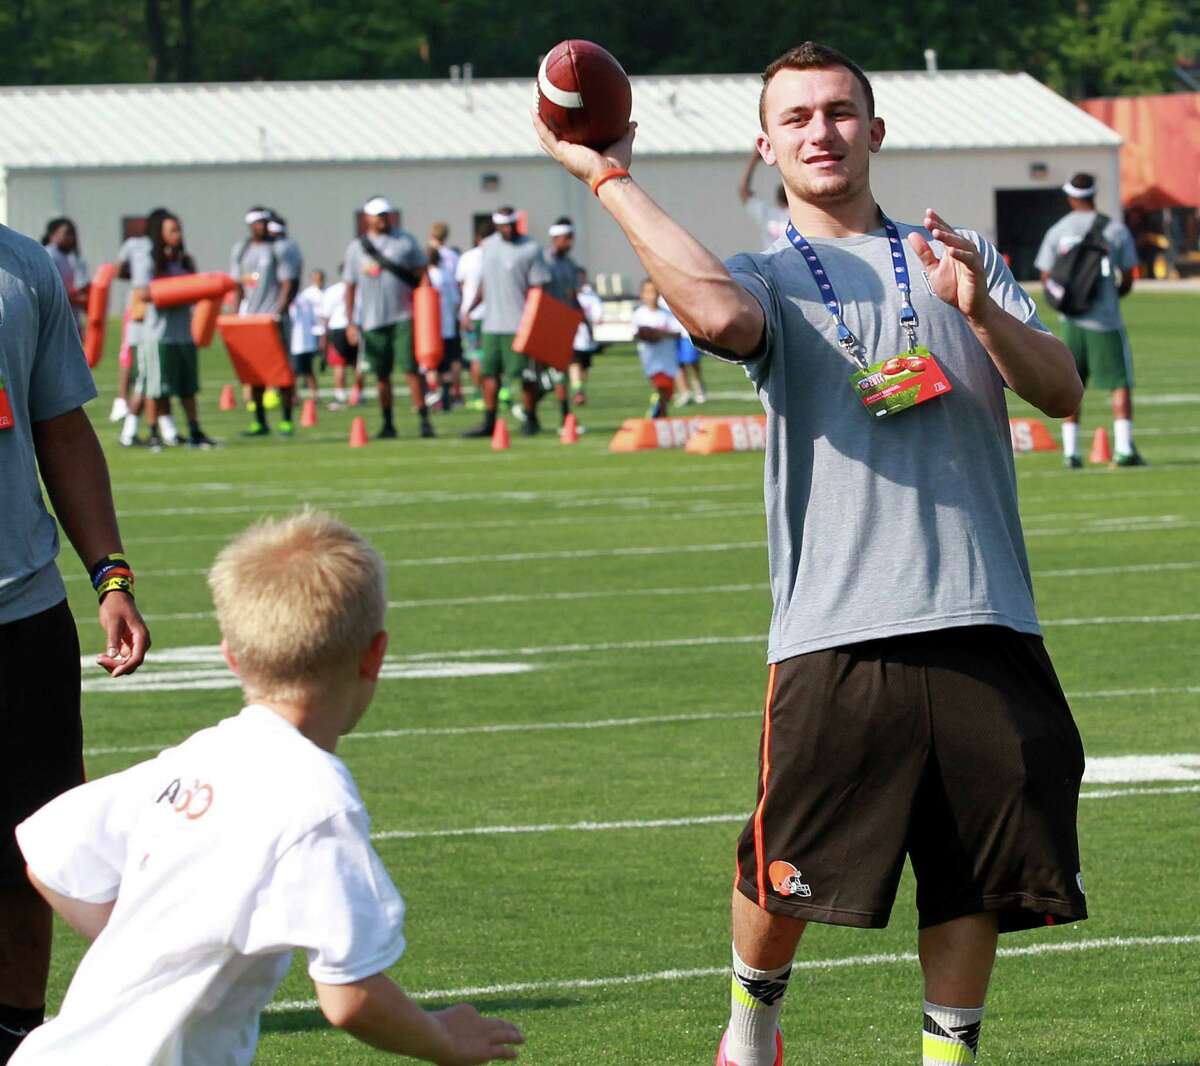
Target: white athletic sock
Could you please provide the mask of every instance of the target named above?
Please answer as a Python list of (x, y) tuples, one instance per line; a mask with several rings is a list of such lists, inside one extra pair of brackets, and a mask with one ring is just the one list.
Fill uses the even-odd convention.
[(791, 962), (776, 969), (760, 970), (744, 964), (734, 948), (731, 993), (731, 1012), (726, 1043), (726, 1059), (738, 1066), (774, 1066), (776, 1050), (776, 1031), (792, 966)]
[(136, 437), (139, 426), (139, 416), (129, 412), (125, 417), (121, 433), (121, 441), (130, 442)]
[(157, 421), (160, 433), (164, 441), (170, 444), (178, 443), (179, 437), (178, 430), (171, 415), (163, 415), (158, 417)]
[(923, 1048), (923, 1066), (971, 1066), (975, 1063), (984, 1007), (972, 1008), (944, 1007), (924, 1001)]
[(114, 399), (112, 409), (110, 413), (110, 421), (115, 422), (122, 421), (128, 413), (128, 406), (126, 400), (119, 396)]
[(1071, 457), (1078, 457), (1078, 423), (1074, 422), (1063, 422), (1061, 425), (1061, 433), (1063, 452), (1064, 456)]
[(1117, 454), (1127, 454), (1133, 451), (1132, 432), (1132, 421), (1128, 419), (1115, 419), (1113, 423), (1114, 435), (1114, 447)]

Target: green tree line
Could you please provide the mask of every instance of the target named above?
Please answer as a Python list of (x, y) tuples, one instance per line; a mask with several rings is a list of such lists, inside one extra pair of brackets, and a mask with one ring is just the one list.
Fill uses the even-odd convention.
[(612, 50), (631, 74), (755, 72), (790, 45), (811, 38), (842, 48), (869, 71), (923, 69), (925, 49), (936, 49), (941, 69), (1023, 69), (1071, 98), (1165, 92), (1181, 88), (1175, 67), (1196, 61), (1200, 48), (1200, 0), (999, 0), (987, 5), (948, 0), (879, 4), (864, 0), (829, 0), (814, 4), (768, 0), (742, 5), (723, 0), (661, 0), (654, 4), (583, 4), (570, 0), (505, 5), (483, 0), (359, 0), (115, 0), (5, 0), (0, 6), (1, 81), (8, 85), (445, 77), (452, 65), (470, 63), (476, 77), (532, 77), (539, 56), (564, 37), (585, 37)]

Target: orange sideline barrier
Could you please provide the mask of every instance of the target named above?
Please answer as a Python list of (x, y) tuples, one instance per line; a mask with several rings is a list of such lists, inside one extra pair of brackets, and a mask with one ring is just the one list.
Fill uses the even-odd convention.
[(192, 316), (191, 329), (193, 341), (197, 348), (205, 348), (212, 343), (218, 320), (222, 312), (222, 297), (216, 296), (197, 302)]
[(569, 307), (540, 289), (531, 289), (528, 293), (522, 317), (512, 346), (514, 351), (565, 372), (571, 363), (575, 333), (583, 320), (583, 312)]
[(1010, 432), (1012, 448), (1014, 453), (1057, 450), (1057, 446), (1046, 427), (1040, 420), (1031, 418), (1010, 419)]
[(94, 368), (99, 362), (103, 354), (107, 323), (110, 291), (116, 272), (115, 264), (105, 263), (99, 266), (90, 284), (86, 313), (86, 325), (84, 337), (84, 352), (89, 367)]
[(236, 287), (235, 279), (221, 272), (208, 272), (154, 279), (149, 286), (150, 298), (155, 307), (162, 309), (193, 304), (212, 298), (221, 298)]
[(229, 352), (231, 363), (240, 382), (246, 385), (273, 387), (291, 387), (295, 380), (283, 343), (278, 321), (271, 314), (241, 316), (225, 315), (218, 317), (216, 325)]
[(437, 370), (445, 353), (441, 327), (440, 293), (431, 285), (424, 283), (413, 291), (413, 338), (415, 359), (419, 367), (425, 370)]
[(628, 452), (664, 448), (682, 448), (693, 454), (708, 454), (719, 451), (763, 450), (765, 446), (765, 415), (742, 416), (648, 419), (627, 419), (610, 442), (609, 450), (613, 452)]

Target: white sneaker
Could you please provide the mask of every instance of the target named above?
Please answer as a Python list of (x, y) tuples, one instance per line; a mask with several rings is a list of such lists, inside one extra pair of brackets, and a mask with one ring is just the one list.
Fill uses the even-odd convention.
[(109, 417), (109, 421), (114, 423), (122, 421), (128, 413), (128, 408), (127, 401), (121, 397), (117, 397), (114, 401)]
[(702, 391), (696, 393), (695, 400), (696, 404), (701, 405), (705, 404), (707, 399), (706, 394)]
[(514, 404), (511, 409), (512, 415), (519, 422), (524, 424), (527, 420), (527, 416), (524, 407), (519, 404)]

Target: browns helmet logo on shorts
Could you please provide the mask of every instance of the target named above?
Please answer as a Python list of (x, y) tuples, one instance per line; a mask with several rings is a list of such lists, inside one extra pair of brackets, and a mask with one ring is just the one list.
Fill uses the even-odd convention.
[(811, 886), (802, 880), (801, 872), (792, 864), (783, 860), (775, 860), (768, 866), (768, 876), (776, 892), (782, 896), (792, 896), (811, 897)]

